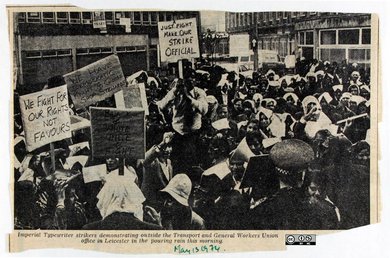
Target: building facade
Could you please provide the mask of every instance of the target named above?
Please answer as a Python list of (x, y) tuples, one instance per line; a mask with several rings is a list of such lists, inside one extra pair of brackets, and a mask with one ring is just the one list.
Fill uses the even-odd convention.
[[(47, 79), (53, 76), (66, 74), (112, 54), (117, 54), (121, 62), (124, 74), (127, 76), (139, 70), (149, 70), (158, 67), (158, 30), (157, 25), (158, 21), (170, 21), (178, 19), (197, 18), (197, 23), (200, 24), (199, 12), (165, 12), (104, 11), (103, 16), (106, 26), (105, 30), (94, 28), (94, 12), (88, 11), (80, 11), (35, 12), (20, 12), (15, 14), (14, 21), (14, 54), (16, 65), (18, 85), (29, 87), (46, 83)], [(130, 18), (130, 26), (127, 30), (121, 22), (121, 18)]]
[(226, 29), (229, 34), (248, 33), (254, 38), (258, 39), (258, 48), (278, 51), (279, 55), (283, 57), (287, 55), (296, 54), (298, 50), (301, 55), (308, 59), (330, 60), (339, 62), (345, 60), (349, 63), (358, 63), (364, 66), (369, 66), (370, 62), (371, 24), (371, 14), (365, 14), (334, 13), (326, 12), (322, 13), (316, 12), (271, 12), (249, 13), (234, 13), (230, 12), (225, 14), (226, 22)]

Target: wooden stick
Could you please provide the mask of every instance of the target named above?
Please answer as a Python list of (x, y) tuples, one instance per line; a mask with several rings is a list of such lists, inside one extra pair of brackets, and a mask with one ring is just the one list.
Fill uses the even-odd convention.
[(124, 166), (125, 162), (124, 158), (119, 158), (119, 165), (118, 172), (119, 176), (124, 176)]
[(180, 60), (178, 62), (178, 67), (179, 77), (180, 79), (184, 79), (183, 63), (183, 62), (184, 61)]
[(349, 120), (353, 120), (367, 116), (369, 115), (366, 113), (358, 115), (351, 117), (350, 117), (346, 119), (341, 120), (336, 122), (337, 125), (340, 124), (344, 123)]
[(54, 145), (51, 141), (50, 145), (50, 149), (51, 161), (53, 170), (52, 173), (54, 173), (56, 169), (55, 162), (55, 154), (54, 149)]

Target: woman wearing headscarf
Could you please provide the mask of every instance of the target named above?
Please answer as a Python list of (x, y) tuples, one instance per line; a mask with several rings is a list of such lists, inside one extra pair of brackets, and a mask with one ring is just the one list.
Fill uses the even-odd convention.
[(370, 114), (367, 101), (363, 97), (357, 96), (352, 96), (350, 100), (350, 108), (358, 115), (367, 114), (367, 116), (362, 117), (355, 119), (351, 121), (347, 121), (343, 132), (351, 141), (353, 143), (366, 139), (367, 130), (370, 128)]
[(304, 113), (303, 117), (295, 124), (294, 130), (295, 136), (299, 138), (304, 140), (308, 140), (313, 139), (315, 135), (319, 130), (324, 129), (328, 129), (332, 130), (332, 122), (326, 114), (322, 110), (320, 104), (317, 99), (313, 96), (307, 96), (302, 102)]
[(134, 182), (132, 177), (127, 174), (122, 176), (110, 173), (106, 178), (106, 181), (103, 187), (97, 196), (98, 200), (97, 207), (99, 210), (103, 220), (91, 223), (84, 226), (83, 229), (90, 230), (115, 230), (113, 229), (122, 230), (155, 230), (162, 229), (160, 226), (143, 221), (143, 204), (145, 198), (141, 191)]
[(264, 98), (262, 102), (262, 106), (265, 108), (269, 109), (269, 110), (273, 111), (277, 103), (275, 99), (271, 98)]
[(300, 118), (298, 113), (301, 111), (300, 107), (300, 102), (298, 96), (294, 93), (286, 93), (283, 97), (286, 101), (286, 112), (287, 112), (292, 115), (295, 119), (299, 119)]
[(261, 103), (263, 99), (263, 98), (262, 94), (258, 93), (255, 93), (253, 96), (253, 100), (255, 105), (256, 113), (260, 111), (261, 107)]
[(256, 114), (256, 118), (259, 122), (259, 131), (261, 132), (268, 137), (273, 137), (271, 132), (269, 128), (269, 126), (271, 122), (271, 118), (273, 114), (274, 113), (270, 110), (265, 108), (261, 108), (259, 112)]
[(328, 92), (323, 92), (318, 98), (322, 111), (331, 119), (333, 123), (337, 121), (334, 119), (332, 111), (334, 109), (331, 103), (332, 103), (333, 99)]
[(334, 113), (334, 117), (336, 120), (337, 121), (351, 117), (356, 115), (350, 108), (350, 100), (352, 96), (352, 94), (348, 92), (344, 92), (341, 96), (338, 106), (335, 108)]
[(349, 85), (357, 85), (358, 87), (362, 85), (363, 85), (363, 84), (360, 79), (360, 73), (357, 71), (353, 71), (351, 74), (350, 78)]
[(358, 85), (354, 84), (350, 85), (348, 88), (348, 92), (349, 92), (353, 95), (360, 95), (360, 90)]
[(278, 98), (277, 100), (277, 104), (275, 107), (272, 118), (271, 119), (271, 123), (268, 128), (270, 129), (272, 135), (273, 135), (278, 138), (292, 138), (294, 135), (292, 131), (293, 125), (295, 123), (295, 119), (288, 113), (286, 111), (287, 104), (286, 100), (282, 98)]
[(362, 85), (360, 88), (360, 96), (364, 97), (366, 100), (370, 100), (370, 90), (369, 86), (365, 85)]

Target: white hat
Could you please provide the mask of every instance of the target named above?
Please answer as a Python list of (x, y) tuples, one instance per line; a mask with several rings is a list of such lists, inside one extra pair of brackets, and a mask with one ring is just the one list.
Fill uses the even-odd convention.
[(177, 175), (173, 177), (166, 187), (159, 191), (168, 193), (168, 194), (181, 204), (185, 206), (189, 206), (188, 200), (191, 192), (192, 187), (192, 183), (190, 179), (187, 175), (183, 174), (177, 174)]

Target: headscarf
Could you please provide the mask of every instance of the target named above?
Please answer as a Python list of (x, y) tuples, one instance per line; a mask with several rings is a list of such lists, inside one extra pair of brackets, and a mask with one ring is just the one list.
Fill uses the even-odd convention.
[(266, 106), (270, 103), (272, 102), (274, 105), (275, 107), (277, 105), (277, 101), (275, 99), (271, 98), (264, 98), (263, 101), (264, 101)]
[(367, 85), (364, 85), (360, 86), (360, 92), (363, 90), (365, 90), (370, 93), (370, 89)]
[(121, 212), (132, 213), (137, 219), (143, 220), (143, 207), (142, 205), (145, 200), (145, 198), (143, 194), (136, 184), (132, 180), (133, 178), (126, 173), (122, 176), (117, 175), (106, 177), (106, 181), (107, 180), (97, 196), (98, 200), (97, 206), (103, 219), (113, 213), (117, 212)]
[(319, 96), (318, 101), (321, 102), (323, 98), (324, 100), (325, 98), (325, 101), (329, 104), (333, 99), (328, 92), (325, 92)]
[(129, 85), (133, 85), (138, 83), (137, 78), (142, 75), (144, 74), (146, 77), (147, 78), (148, 78), (147, 73), (145, 71), (141, 70), (133, 74), (126, 78), (126, 82), (127, 81)]
[(255, 93), (252, 98), (254, 102), (260, 101), (260, 104), (261, 102), (263, 99), (263, 98), (262, 94), (258, 93)]
[(315, 73), (316, 77), (319, 75), (320, 75), (324, 76), (325, 74), (323, 70), (319, 70)]
[(332, 127), (332, 123), (330, 119), (321, 111), (321, 107), (319, 101), (315, 97), (310, 95), (310, 96), (305, 97), (302, 102), (303, 110), (304, 110), (304, 114), (307, 115), (309, 111), (307, 107), (309, 103), (315, 103), (317, 110), (316, 112), (319, 112), (318, 120), (314, 121), (308, 121), (306, 122), (305, 131), (306, 135), (310, 138), (313, 139), (318, 131), (322, 129), (327, 129), (332, 132), (334, 131)]
[(360, 77), (360, 73), (357, 71), (353, 71), (351, 74), (351, 76), (356, 75), (359, 77)]
[(287, 98), (291, 96), (293, 98), (294, 104), (295, 105), (297, 105), (299, 99), (297, 95), (294, 93), (287, 93), (283, 96), (283, 100), (284, 98), (287, 102)]
[(366, 99), (360, 96), (354, 95), (350, 98), (350, 100), (348, 101), (352, 102), (356, 102), (356, 105), (358, 105), (364, 101), (366, 101)]
[(348, 92), (344, 92), (341, 97), (340, 99), (347, 98), (349, 99), (347, 100), (351, 99), (352, 95), (352, 94)]
[(336, 85), (332, 86), (333, 91), (336, 92), (338, 90), (340, 90), (342, 93), (343, 89), (343, 85), (339, 84), (340, 85)]
[(268, 119), (270, 119), (273, 113), (273, 111), (266, 108), (262, 107), (258, 113), (256, 115), (256, 119), (259, 120), (260, 120), (260, 114), (264, 114)]
[(307, 81), (309, 77), (314, 77), (316, 82), (317, 80), (317, 78), (316, 73), (312, 72), (308, 72), (306, 75), (306, 79)]
[(350, 85), (348, 88), (348, 92), (350, 92), (351, 88), (356, 88), (359, 96), (360, 92), (360, 89), (358, 85), (354, 84)]

